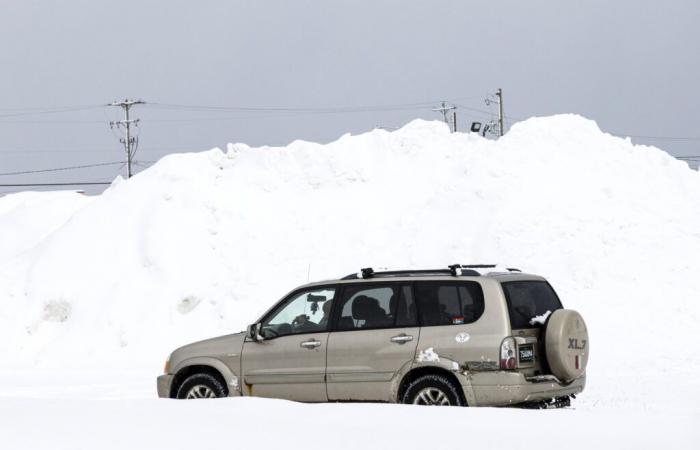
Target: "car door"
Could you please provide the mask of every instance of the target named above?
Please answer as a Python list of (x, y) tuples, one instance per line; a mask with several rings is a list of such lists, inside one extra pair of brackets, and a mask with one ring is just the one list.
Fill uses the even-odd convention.
[(506, 324), (495, 308), (486, 308), (484, 291), (480, 282), (474, 280), (456, 281), (446, 281), (415, 281), (414, 286), (414, 293), (419, 312), (421, 326), (421, 333), (417, 351), (418, 356), (433, 354), (438, 356), (439, 361), (422, 361), (428, 364), (450, 365), (451, 364), (481, 366), (487, 369), (492, 368), (494, 363), (498, 368), (500, 342), (507, 333)]
[(391, 381), (403, 367), (411, 364), (414, 358), (420, 330), (417, 324), (417, 316), (410, 285), (394, 283), (363, 283), (346, 285), (341, 296), (337, 302), (335, 314), (336, 321), (328, 339), (327, 372), (327, 388), (329, 400), (391, 401)]
[(244, 342), (242, 354), (242, 368), (243, 378), (249, 395), (312, 402), (320, 402), (327, 401), (325, 378), (327, 346), (331, 304), (335, 295), (335, 286), (324, 286), (295, 292), (289, 296), (265, 316), (261, 322), (261, 330), (262, 340), (255, 341), (248, 339)]

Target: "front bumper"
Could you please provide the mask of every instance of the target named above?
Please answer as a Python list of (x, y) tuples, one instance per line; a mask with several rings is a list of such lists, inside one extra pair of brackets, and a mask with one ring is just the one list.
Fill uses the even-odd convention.
[(157, 377), (157, 387), (158, 397), (163, 398), (170, 398), (171, 386), (174, 375), (170, 374), (165, 374)]
[[(522, 373), (501, 371), (473, 373), (469, 376), (469, 385), (464, 387), (467, 398), (472, 397), (474, 406), (501, 406), (537, 402), (554, 398), (578, 394), (584, 390), (586, 380), (585, 376), (566, 384), (554, 379), (529, 381)], [(470, 393), (466, 392), (471, 389)]]

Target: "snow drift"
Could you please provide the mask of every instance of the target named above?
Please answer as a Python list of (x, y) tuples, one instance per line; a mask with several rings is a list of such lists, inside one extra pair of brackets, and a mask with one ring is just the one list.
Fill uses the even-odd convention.
[[(695, 284), (700, 270), (700, 174), (664, 152), (603, 133), (594, 122), (574, 115), (562, 115), (519, 122), (498, 142), (471, 134), (451, 133), (443, 123), (417, 120), (394, 132), (378, 130), (355, 136), (346, 135), (327, 145), (296, 141), (285, 147), (251, 148), (242, 144), (229, 145), (227, 150), (170, 155), (129, 181), (118, 179), (102, 195), (92, 198), (70, 193), (21, 193), (0, 198), (0, 349), (6, 367), (145, 367), (156, 372), (171, 349), (193, 340), (241, 330), (288, 290), (306, 281), (346, 275), (362, 267), (443, 267), (452, 263), (501, 262), (549, 277), (567, 307), (579, 310), (588, 321), (593, 349), (589, 370), (589, 398), (609, 402), (643, 399), (621, 374), (628, 374), (639, 384), (658, 384), (658, 370), (680, 379), (700, 368), (700, 355), (694, 342), (700, 317)], [(688, 380), (657, 394), (700, 397), (698, 383)]]

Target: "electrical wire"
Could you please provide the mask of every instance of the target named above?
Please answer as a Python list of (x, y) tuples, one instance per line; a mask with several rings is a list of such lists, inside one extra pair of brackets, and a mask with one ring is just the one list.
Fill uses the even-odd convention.
[(8, 176), (30, 174), (39, 173), (60, 171), (78, 169), (98, 167), (119, 164), (123, 164), (123, 162), (110, 162), (91, 164), (85, 165), (73, 166), (54, 168), (35, 170), (22, 171), (12, 172), (0, 173), (0, 176)]
[(5, 124), (91, 124), (104, 123), (104, 121), (98, 120), (41, 120), (0, 120), (0, 123)]
[(64, 182), (60, 183), (22, 183), (4, 184), (0, 184), (0, 187), (33, 187), (56, 186), (72, 186), (95, 185), (108, 185), (113, 184), (110, 182)]
[(102, 107), (102, 105), (81, 105), (83, 106), (78, 106), (55, 108), (46, 108), (41, 110), (27, 111), (5, 114), (0, 114), (0, 117), (13, 117), (33, 115), (40, 115), (61, 113), (68, 112), (72, 112), (86, 110)]
[(659, 136), (639, 135), (635, 135), (624, 133), (615, 133), (621, 136), (631, 137), (643, 139), (662, 140), (692, 141), (700, 140), (700, 137), (673, 136)]
[(408, 110), (428, 107), (434, 105), (435, 101), (421, 102), (398, 104), (394, 104), (367, 106), (339, 106), (317, 107), (300, 107), (278, 106), (262, 107), (240, 106), (202, 105), (171, 104), (154, 102), (147, 104), (157, 109), (200, 111), (217, 111), (240, 112), (292, 112), (315, 113), (324, 113), (363, 112), (403, 110)]

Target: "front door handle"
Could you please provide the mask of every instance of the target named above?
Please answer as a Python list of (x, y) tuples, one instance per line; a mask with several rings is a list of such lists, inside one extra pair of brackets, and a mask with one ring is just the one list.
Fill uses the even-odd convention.
[(319, 347), (321, 344), (321, 342), (316, 340), (308, 340), (310, 341), (305, 341), (300, 343), (301, 348), (312, 349)]
[(394, 335), (391, 339), (390, 338), (391, 342), (401, 344), (405, 344), (405, 343), (413, 340), (413, 336), (411, 335), (407, 335), (402, 333), (402, 334), (395, 336)]

